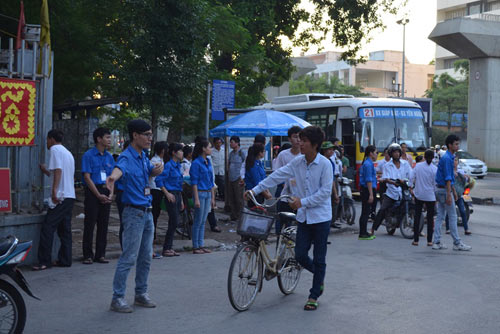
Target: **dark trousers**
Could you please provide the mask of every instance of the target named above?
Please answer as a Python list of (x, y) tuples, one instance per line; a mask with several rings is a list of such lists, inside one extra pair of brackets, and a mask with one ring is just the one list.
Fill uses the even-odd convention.
[(383, 195), (383, 200), (382, 198), (381, 206), (376, 216), (375, 221), (372, 226), (372, 229), (376, 231), (381, 224), (384, 218), (385, 218), (386, 212), (388, 209), (392, 208), (394, 204), (396, 201), (385, 195)]
[(239, 180), (229, 182), (230, 183), (228, 197), (229, 195), (229, 203), (231, 210), (230, 220), (236, 221), (240, 218), (243, 207), (243, 193), (244, 187), (240, 185)]
[(120, 245), (122, 249), (122, 236), (123, 232), (122, 217), (124, 206), (121, 199), (122, 199), (122, 197), (123, 191), (119, 190), (116, 190), (116, 194), (115, 201), (117, 208), (119, 216), (120, 221), (119, 236)]
[[(320, 223), (313, 224), (299, 223), (297, 225), (297, 232), (295, 250), (295, 257), (299, 264), (312, 273), (313, 273), (313, 283), (310, 292), (309, 298), (317, 300), (321, 293), (321, 286), (324, 281), (326, 270), (326, 259), (328, 235), (330, 230), (330, 221)], [(313, 258), (311, 259), (308, 254), (312, 244), (314, 244), (313, 253)]]
[(60, 239), (61, 244), (58, 255), (58, 261), (61, 266), (71, 266), (72, 262), (72, 245), (71, 222), (74, 199), (67, 198), (53, 209), (49, 209), (46, 215), (45, 220), (42, 226), (38, 251), (38, 259), (40, 265), (51, 266), (53, 262), (51, 258), (54, 234), (56, 230)]
[(433, 234), (434, 222), (435, 201), (421, 201), (415, 198), (416, 204), (415, 208), (414, 227), (414, 241), (417, 242), (419, 241), (420, 220), (421, 218), (423, 205), (427, 206), (426, 207), (427, 213), (427, 242), (431, 243)]
[(212, 231), (217, 227), (217, 218), (216, 220), (214, 209), (212, 208), (207, 217), (208, 222)]
[(225, 176), (223, 175), (215, 175), (215, 183), (217, 186), (217, 192), (221, 200), (224, 200), (225, 196), (224, 198), (225, 193), (224, 190), (225, 190), (224, 185), (225, 187)]
[[(280, 201), (277, 204), (277, 211), (280, 212), (294, 212), (294, 211), (290, 206), (288, 202)], [(276, 235), (279, 235), (283, 227), (288, 227), (287, 223), (289, 222), (286, 219), (283, 223), (280, 219), (276, 219), (275, 224), (275, 229)]]
[[(373, 201), (370, 208), (370, 215), (376, 216), (376, 210), (378, 201), (377, 196), (377, 192), (376, 188), (373, 188)], [(382, 197), (382, 192), (381, 195)]]
[[(361, 187), (361, 194), (362, 208), (361, 215), (359, 219), (359, 235), (360, 237), (364, 237), (368, 236), (367, 228), (367, 224), (369, 216), (371, 213), (372, 208), (372, 204), (368, 203), (369, 197), (369, 191), (367, 187)], [(375, 198), (375, 189), (373, 189), (373, 195)]]
[(170, 191), (175, 197), (175, 202), (171, 202), (166, 199), (166, 205), (167, 211), (169, 218), (168, 222), (168, 226), (163, 247), (163, 251), (167, 250), (172, 249), (174, 236), (179, 220), (182, 203), (182, 197), (180, 192)]
[[(82, 244), (84, 260), (90, 258), (96, 260), (105, 257), (110, 209), (111, 204), (102, 204), (98, 198), (94, 195), (88, 187), (85, 187), (84, 212), (85, 216), (84, 221), (84, 228)], [(93, 236), (94, 228), (97, 223), (96, 240), (96, 247), (95, 258), (93, 251)], [(100, 194), (109, 195), (109, 190), (104, 186), (96, 186)]]
[(152, 199), (152, 212), (154, 227), (154, 240), (156, 240), (156, 235), (158, 220), (159, 216), (161, 212), (161, 202), (164, 197), (163, 191), (155, 189), (151, 189)]

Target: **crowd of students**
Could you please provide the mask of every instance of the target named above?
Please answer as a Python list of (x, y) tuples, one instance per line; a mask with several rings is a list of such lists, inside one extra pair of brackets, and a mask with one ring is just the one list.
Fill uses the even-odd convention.
[[(239, 136), (231, 137), (227, 171), (229, 184), (225, 185), (225, 161), (221, 138), (214, 138), (213, 148), (207, 137), (197, 136), (193, 147), (176, 143), (156, 142), (153, 148), (153, 157), (149, 160), (148, 155), (153, 136), (150, 124), (140, 119), (128, 122), (129, 144), (115, 160), (107, 150), (111, 143), (110, 130), (103, 128), (96, 129), (93, 134), (95, 145), (82, 156), (82, 174), (85, 187), (83, 249), (83, 263), (89, 265), (95, 262), (108, 263), (105, 255), (110, 207), (114, 196), (120, 217), (120, 238), (122, 253), (118, 261), (113, 281), (113, 295), (110, 309), (117, 312), (133, 312), (132, 307), (124, 300), (127, 278), (131, 268), (136, 265), (135, 305), (151, 308), (156, 306), (146, 291), (151, 259), (181, 255), (173, 249), (174, 233), (185, 205), (182, 194), (186, 189), (186, 179), (189, 175), (189, 191), (194, 204), (194, 219), (192, 229), (193, 254), (211, 253), (204, 245), (205, 222), (209, 220), (211, 231), (220, 232), (214, 212), (217, 187), (220, 200), (225, 197), (231, 210), (230, 220), (239, 220), (243, 208), (244, 192), (253, 192), (260, 202), (272, 196), (268, 190), (276, 185), (276, 197), (285, 194), (293, 196), (293, 200), (278, 202), (278, 211), (297, 212), (298, 229), (295, 252), (297, 261), (314, 275), (312, 288), (304, 310), (315, 310), (318, 306), (317, 300), (324, 290), (326, 247), (329, 229), (335, 221), (339, 200), (338, 178), (345, 173), (347, 163), (337, 138), (325, 142), (324, 133), (319, 127), (311, 126), (304, 129), (294, 126), (288, 130), (289, 144), (282, 146), (273, 162), (273, 173), (267, 176), (262, 161), (265, 150), (265, 136), (257, 135), (247, 153), (241, 149)], [(441, 226), (446, 217), (455, 250), (468, 251), (471, 247), (463, 243), (458, 235), (455, 201), (460, 208), (463, 185), (469, 178), (459, 171), (454, 154), (458, 149), (458, 137), (451, 135), (446, 138), (447, 151), (439, 157), (436, 167), (436, 152), (428, 150), (415, 166), (405, 144), (391, 144), (384, 152), (384, 158), (375, 166), (378, 155), (376, 148), (370, 145), (365, 148), (365, 159), (359, 171), (361, 191), (362, 211), (359, 221), (359, 240), (372, 240), (385, 215), (401, 198), (401, 191), (395, 180), (410, 179), (416, 203), (414, 246), (419, 242), (419, 218), (425, 205), (427, 212), (427, 245), (436, 250), (447, 248), (441, 240)], [(41, 170), (51, 178), (51, 193), (46, 219), (42, 227), (38, 256), (39, 263), (32, 269), (45, 270), (54, 265), (68, 267), (72, 265), (71, 219), (74, 199), (74, 156), (62, 145), (63, 133), (52, 129), (47, 136), (47, 147), (50, 151), (49, 166), (40, 165)], [(163, 201), (169, 217), (162, 253), (154, 253), (152, 249)], [(58, 258), (53, 264), (51, 257), (53, 235), (56, 230), (61, 240)], [(377, 184), (382, 195), (379, 211), (375, 216)], [(93, 230), (97, 226), (95, 253), (93, 247)], [(370, 217), (373, 221), (371, 234), (366, 227)], [(466, 234), (470, 234), (466, 218), (464, 224)], [(280, 231), (282, 223), (277, 221), (276, 234)], [(313, 259), (307, 254), (312, 245)], [(433, 212), (436, 206), (437, 212), (435, 225)]]

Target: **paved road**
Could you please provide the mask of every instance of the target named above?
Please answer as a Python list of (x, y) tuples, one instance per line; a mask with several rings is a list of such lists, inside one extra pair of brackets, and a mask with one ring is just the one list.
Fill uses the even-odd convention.
[[(498, 333), (498, 311), (500, 307), (500, 241), (499, 206), (475, 206), (476, 210), (471, 219), (472, 236), (467, 236), (466, 241), (474, 247), (471, 253), (459, 253), (451, 250), (433, 251), (422, 242), (418, 248), (410, 245), (410, 241), (401, 238), (398, 231), (392, 238), (380, 231), (375, 241), (358, 241), (352, 233), (331, 236), (332, 244), (329, 249), (326, 288), (317, 312), (306, 312), (302, 310), (311, 282), (311, 274), (304, 272), (295, 294), (285, 297), (279, 291), (276, 281), (264, 282), (263, 290), (250, 310), (241, 314), (233, 310), (227, 298), (226, 277), (233, 251), (220, 252), (204, 255), (183, 254), (179, 257), (154, 261), (150, 278), (150, 293), (160, 305), (155, 309), (137, 309), (131, 314), (118, 314), (108, 311), (111, 294), (111, 283), (116, 260), (107, 265), (96, 264), (87, 266), (77, 263), (70, 269), (55, 268), (42, 272), (25, 272), (33, 289), (43, 300), (39, 301), (26, 297), (29, 315), (25, 333), (239, 333), (444, 333)], [(129, 289), (127, 299), (133, 299), (133, 290)], [(451, 238), (445, 235), (444, 241), (451, 244)], [(133, 276), (127, 286), (133, 287)]]
[(491, 198), (495, 199), (495, 204), (500, 204), (500, 173), (490, 173), (482, 179), (476, 179), (476, 186), (472, 189), (471, 194), (474, 197), (482, 198), (483, 199), (487, 198), (491, 199)]

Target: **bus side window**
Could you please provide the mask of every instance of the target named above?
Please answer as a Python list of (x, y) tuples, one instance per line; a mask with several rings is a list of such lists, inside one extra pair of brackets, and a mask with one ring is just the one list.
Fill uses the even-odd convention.
[(353, 179), (355, 173), (356, 151), (356, 146), (355, 121), (356, 120), (350, 119), (344, 119), (341, 121), (342, 127), (341, 138), (345, 156), (349, 159), (349, 166), (346, 175), (349, 178)]

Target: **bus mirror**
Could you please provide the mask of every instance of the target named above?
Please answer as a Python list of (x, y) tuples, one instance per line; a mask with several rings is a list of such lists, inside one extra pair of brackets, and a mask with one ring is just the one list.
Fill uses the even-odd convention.
[(355, 123), (355, 129), (356, 133), (361, 133), (362, 131), (362, 123), (361, 119), (357, 119)]

